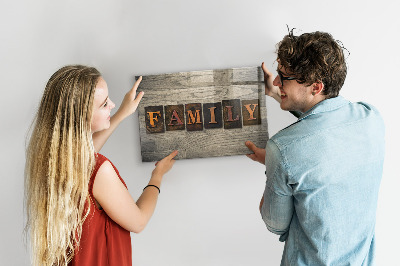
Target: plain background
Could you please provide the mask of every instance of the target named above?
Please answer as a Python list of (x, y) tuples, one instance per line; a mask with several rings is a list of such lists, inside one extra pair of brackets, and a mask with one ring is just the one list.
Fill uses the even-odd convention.
[[(259, 66), (263, 60), (272, 71), (276, 68), (275, 44), (287, 33), (286, 23), (299, 34), (318, 30), (328, 32), (341, 41), (351, 54), (348, 58), (348, 77), (340, 94), (352, 101), (365, 101), (377, 106), (386, 122), (386, 156), (378, 206), (376, 230), (378, 265), (395, 265), (398, 261), (399, 176), (398, 172), (399, 148), (399, 121), (397, 107), (399, 96), (399, 36), (400, 24), (398, 2), (390, 0), (372, 1), (290, 1), (250, 0), (244, 1), (224, 0), (180, 1), (115, 1), (51, 0), (17, 1), (1, 1), (0, 10), (1, 135), (0, 224), (0, 265), (29, 265), (29, 253), (23, 237), (24, 218), (23, 203), (23, 176), (26, 136), (48, 78), (62, 65), (79, 63), (96, 66), (102, 73), (109, 86), (111, 99), (118, 104), (133, 84), (134, 76), (172, 72), (252, 66)], [(145, 230), (138, 235), (132, 234), (133, 265), (279, 265), (283, 247), (276, 236), (266, 230), (258, 211), (258, 204), (264, 189), (265, 179), (263, 166), (251, 161), (245, 156), (225, 157), (177, 161), (174, 167), (165, 177), (155, 214)], [(116, 164), (133, 197), (137, 198), (148, 181), (154, 164), (141, 162), (137, 114), (121, 124), (102, 151)], [(269, 130), (271, 136), (294, 121), (291, 115), (280, 110), (276, 102), (267, 98)]]

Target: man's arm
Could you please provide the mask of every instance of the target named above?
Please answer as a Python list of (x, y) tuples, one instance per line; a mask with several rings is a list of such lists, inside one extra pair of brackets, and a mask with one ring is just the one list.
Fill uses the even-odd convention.
[(260, 211), (262, 218), (268, 229), (270, 231), (275, 234), (282, 235), (286, 233), (289, 229), (294, 210), (293, 200), (292, 196), (286, 195), (279, 195), (272, 189), (267, 185), (260, 203)]
[(273, 98), (279, 103), (281, 103), (282, 99), (281, 98), (281, 93), (279, 87), (273, 85), (274, 77), (273, 75), (268, 69), (265, 65), (263, 61), (261, 67), (262, 69), (264, 74), (265, 94)]
[[(266, 151), (266, 171), (267, 179), (264, 194), (260, 203), (260, 211), (262, 218), (266, 225), (269, 231), (279, 235), (283, 235), (288, 231), (294, 210), (292, 189), (288, 184), (288, 173), (283, 162), (283, 158), (280, 151), (274, 142), (270, 140), (267, 144)], [(286, 240), (283, 237), (281, 241)]]
[[(266, 170), (267, 180), (265, 190), (259, 206), (260, 212), (263, 220), (270, 231), (276, 234), (281, 235), (288, 231), (294, 209), (291, 187), (287, 185), (288, 174), (283, 163), (283, 159), (280, 151), (273, 141), (269, 140), (266, 149), (259, 148), (250, 141), (246, 141), (246, 146), (254, 153), (246, 155), (251, 159), (266, 165)], [(284, 236), (281, 240), (285, 240)]]
[(142, 78), (141, 76), (135, 83), (132, 88), (125, 96), (122, 103), (117, 112), (111, 117), (110, 122), (110, 128), (94, 133), (92, 136), (94, 148), (96, 152), (99, 152), (105, 143), (113, 132), (124, 119), (130, 115), (135, 112), (139, 103), (143, 96), (144, 92), (140, 92), (136, 97), (136, 92)]

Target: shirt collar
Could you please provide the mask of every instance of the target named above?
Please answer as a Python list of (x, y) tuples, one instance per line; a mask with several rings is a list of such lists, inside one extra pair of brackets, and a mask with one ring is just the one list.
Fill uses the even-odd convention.
[(339, 96), (332, 98), (327, 99), (320, 102), (304, 113), (298, 118), (298, 122), (299, 121), (311, 115), (331, 111), (339, 108), (345, 105), (351, 103), (343, 97), (339, 95)]

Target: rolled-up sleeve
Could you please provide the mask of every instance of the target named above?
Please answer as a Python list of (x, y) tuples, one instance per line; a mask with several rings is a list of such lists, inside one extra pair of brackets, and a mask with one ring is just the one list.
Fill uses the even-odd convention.
[[(292, 189), (288, 182), (288, 172), (286, 163), (280, 151), (272, 139), (267, 142), (266, 153), (266, 171), (267, 179), (264, 194), (264, 201), (261, 207), (261, 216), (270, 232), (280, 235), (284, 235), (288, 231), (294, 210)], [(287, 238), (284, 237), (279, 240), (283, 241)]]

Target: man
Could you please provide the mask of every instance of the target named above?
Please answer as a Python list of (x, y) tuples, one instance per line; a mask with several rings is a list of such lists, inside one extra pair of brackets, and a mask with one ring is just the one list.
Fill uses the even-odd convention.
[(321, 32), (307, 33), (295, 37), (292, 30), (278, 45), (277, 51), (278, 75), (274, 78), (267, 68), (262, 64), (265, 83), (265, 93), (280, 102), (281, 109), (291, 111), (299, 116), (297, 121), (279, 132), (268, 141), (265, 150), (258, 148), (249, 141), (245, 143), (254, 154), (248, 154), (250, 158), (266, 165), (266, 187), (260, 203), (260, 211), (267, 228), (272, 232), (280, 235), (280, 240), (285, 242), (281, 265), (373, 265), (375, 246), (374, 231), (377, 200), (383, 165), (384, 151), (384, 125), (381, 116), (373, 106), (365, 103), (351, 103), (338, 94), (348, 73), (342, 47), (334, 40), (330, 34)]

